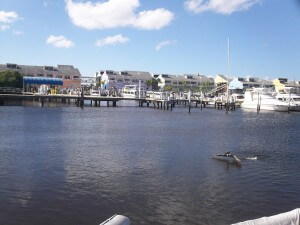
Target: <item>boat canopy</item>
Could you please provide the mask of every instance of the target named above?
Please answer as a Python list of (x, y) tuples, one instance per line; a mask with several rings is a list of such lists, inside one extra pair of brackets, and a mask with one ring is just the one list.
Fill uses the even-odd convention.
[(239, 223), (233, 224), (231, 225), (300, 225), (300, 208), (284, 213), (268, 217), (258, 218), (260, 219), (251, 220)]
[(54, 78), (38, 77), (32, 77), (24, 76), (23, 78), (24, 84), (40, 84), (57, 85), (63, 85), (63, 79), (61, 78)]

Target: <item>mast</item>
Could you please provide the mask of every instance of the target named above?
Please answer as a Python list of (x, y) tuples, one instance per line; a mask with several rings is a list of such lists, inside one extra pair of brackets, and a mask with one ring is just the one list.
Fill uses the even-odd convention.
[(230, 65), (230, 38), (228, 35), (228, 58), (227, 73), (227, 102), (226, 113), (228, 112), (229, 108), (229, 81)]

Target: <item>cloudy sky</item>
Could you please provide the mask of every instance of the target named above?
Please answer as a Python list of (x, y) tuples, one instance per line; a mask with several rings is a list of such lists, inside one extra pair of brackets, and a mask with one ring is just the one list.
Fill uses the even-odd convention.
[(29, 65), (46, 65), (69, 64), (79, 68), (83, 76), (90, 76), (100, 69), (127, 70), (138, 70), (156, 73), (167, 73), (172, 74), (193, 73), (214, 76), (219, 73), (227, 74), (227, 36), (231, 38), (231, 76), (255, 76), (263, 78), (287, 77), (291, 79), (300, 79), (300, 1), (296, 0), (89, 0), (0, 0), (0, 63), (13, 63)]

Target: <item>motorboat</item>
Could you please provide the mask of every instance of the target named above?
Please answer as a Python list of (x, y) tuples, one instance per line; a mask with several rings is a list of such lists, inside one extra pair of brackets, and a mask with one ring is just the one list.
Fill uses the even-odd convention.
[(123, 98), (135, 98), (144, 97), (144, 93), (145, 93), (143, 89), (141, 88), (139, 89), (138, 85), (125, 85), (124, 88), (122, 88), (121, 94)]
[(275, 94), (276, 100), (277, 98), (280, 102), (281, 101), (285, 102), (289, 104), (291, 112), (292, 111), (300, 111), (300, 95), (298, 94), (281, 93), (277, 93)]
[(300, 223), (300, 210), (299, 208), (288, 212), (268, 217), (263, 217), (258, 219), (245, 221), (243, 222), (232, 224), (233, 225), (299, 225)]
[(241, 104), (241, 108), (253, 109), (262, 110), (270, 110), (275, 111), (286, 112), (290, 110), (289, 103), (282, 101), (278, 100), (269, 89), (265, 88), (252, 88), (254, 89), (247, 90), (246, 89), (244, 102)]

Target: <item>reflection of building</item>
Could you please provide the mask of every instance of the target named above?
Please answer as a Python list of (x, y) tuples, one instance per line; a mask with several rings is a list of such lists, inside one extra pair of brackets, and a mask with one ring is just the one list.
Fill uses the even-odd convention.
[(242, 89), (244, 90), (248, 88), (253, 88), (253, 87), (257, 88), (258, 87), (262, 87), (269, 88), (274, 86), (272, 82), (272, 81), (265, 80), (257, 78), (251, 77), (246, 78), (242, 78), (238, 77), (239, 78), (234, 78), (229, 84), (229, 89)]
[(152, 75), (148, 72), (134, 71), (121, 71), (119, 72), (111, 70), (103, 70), (101, 71), (96, 73), (97, 80), (96, 83), (100, 84), (102, 90), (114, 90), (119, 92), (125, 85), (138, 85), (140, 80), (142, 88), (146, 89), (147, 87), (146, 81), (152, 79)]
[(72, 65), (58, 65), (57, 67), (49, 66), (37, 66), (23, 65), (11, 64), (7, 63), (9, 64), (0, 64), (0, 71), (16, 71), (24, 75), (34, 77), (60, 78), (64, 79), (63, 80), (63, 88), (79, 88), (81, 83), (81, 75), (78, 69), (73, 67)]
[(196, 91), (200, 91), (200, 87), (203, 88), (212, 89), (214, 86), (214, 80), (207, 77), (203, 75), (177, 75), (161, 74), (156, 78), (161, 80), (159, 84), (158, 82), (158, 86), (162, 89), (169, 89), (173, 91), (184, 91), (191, 88), (192, 89)]

